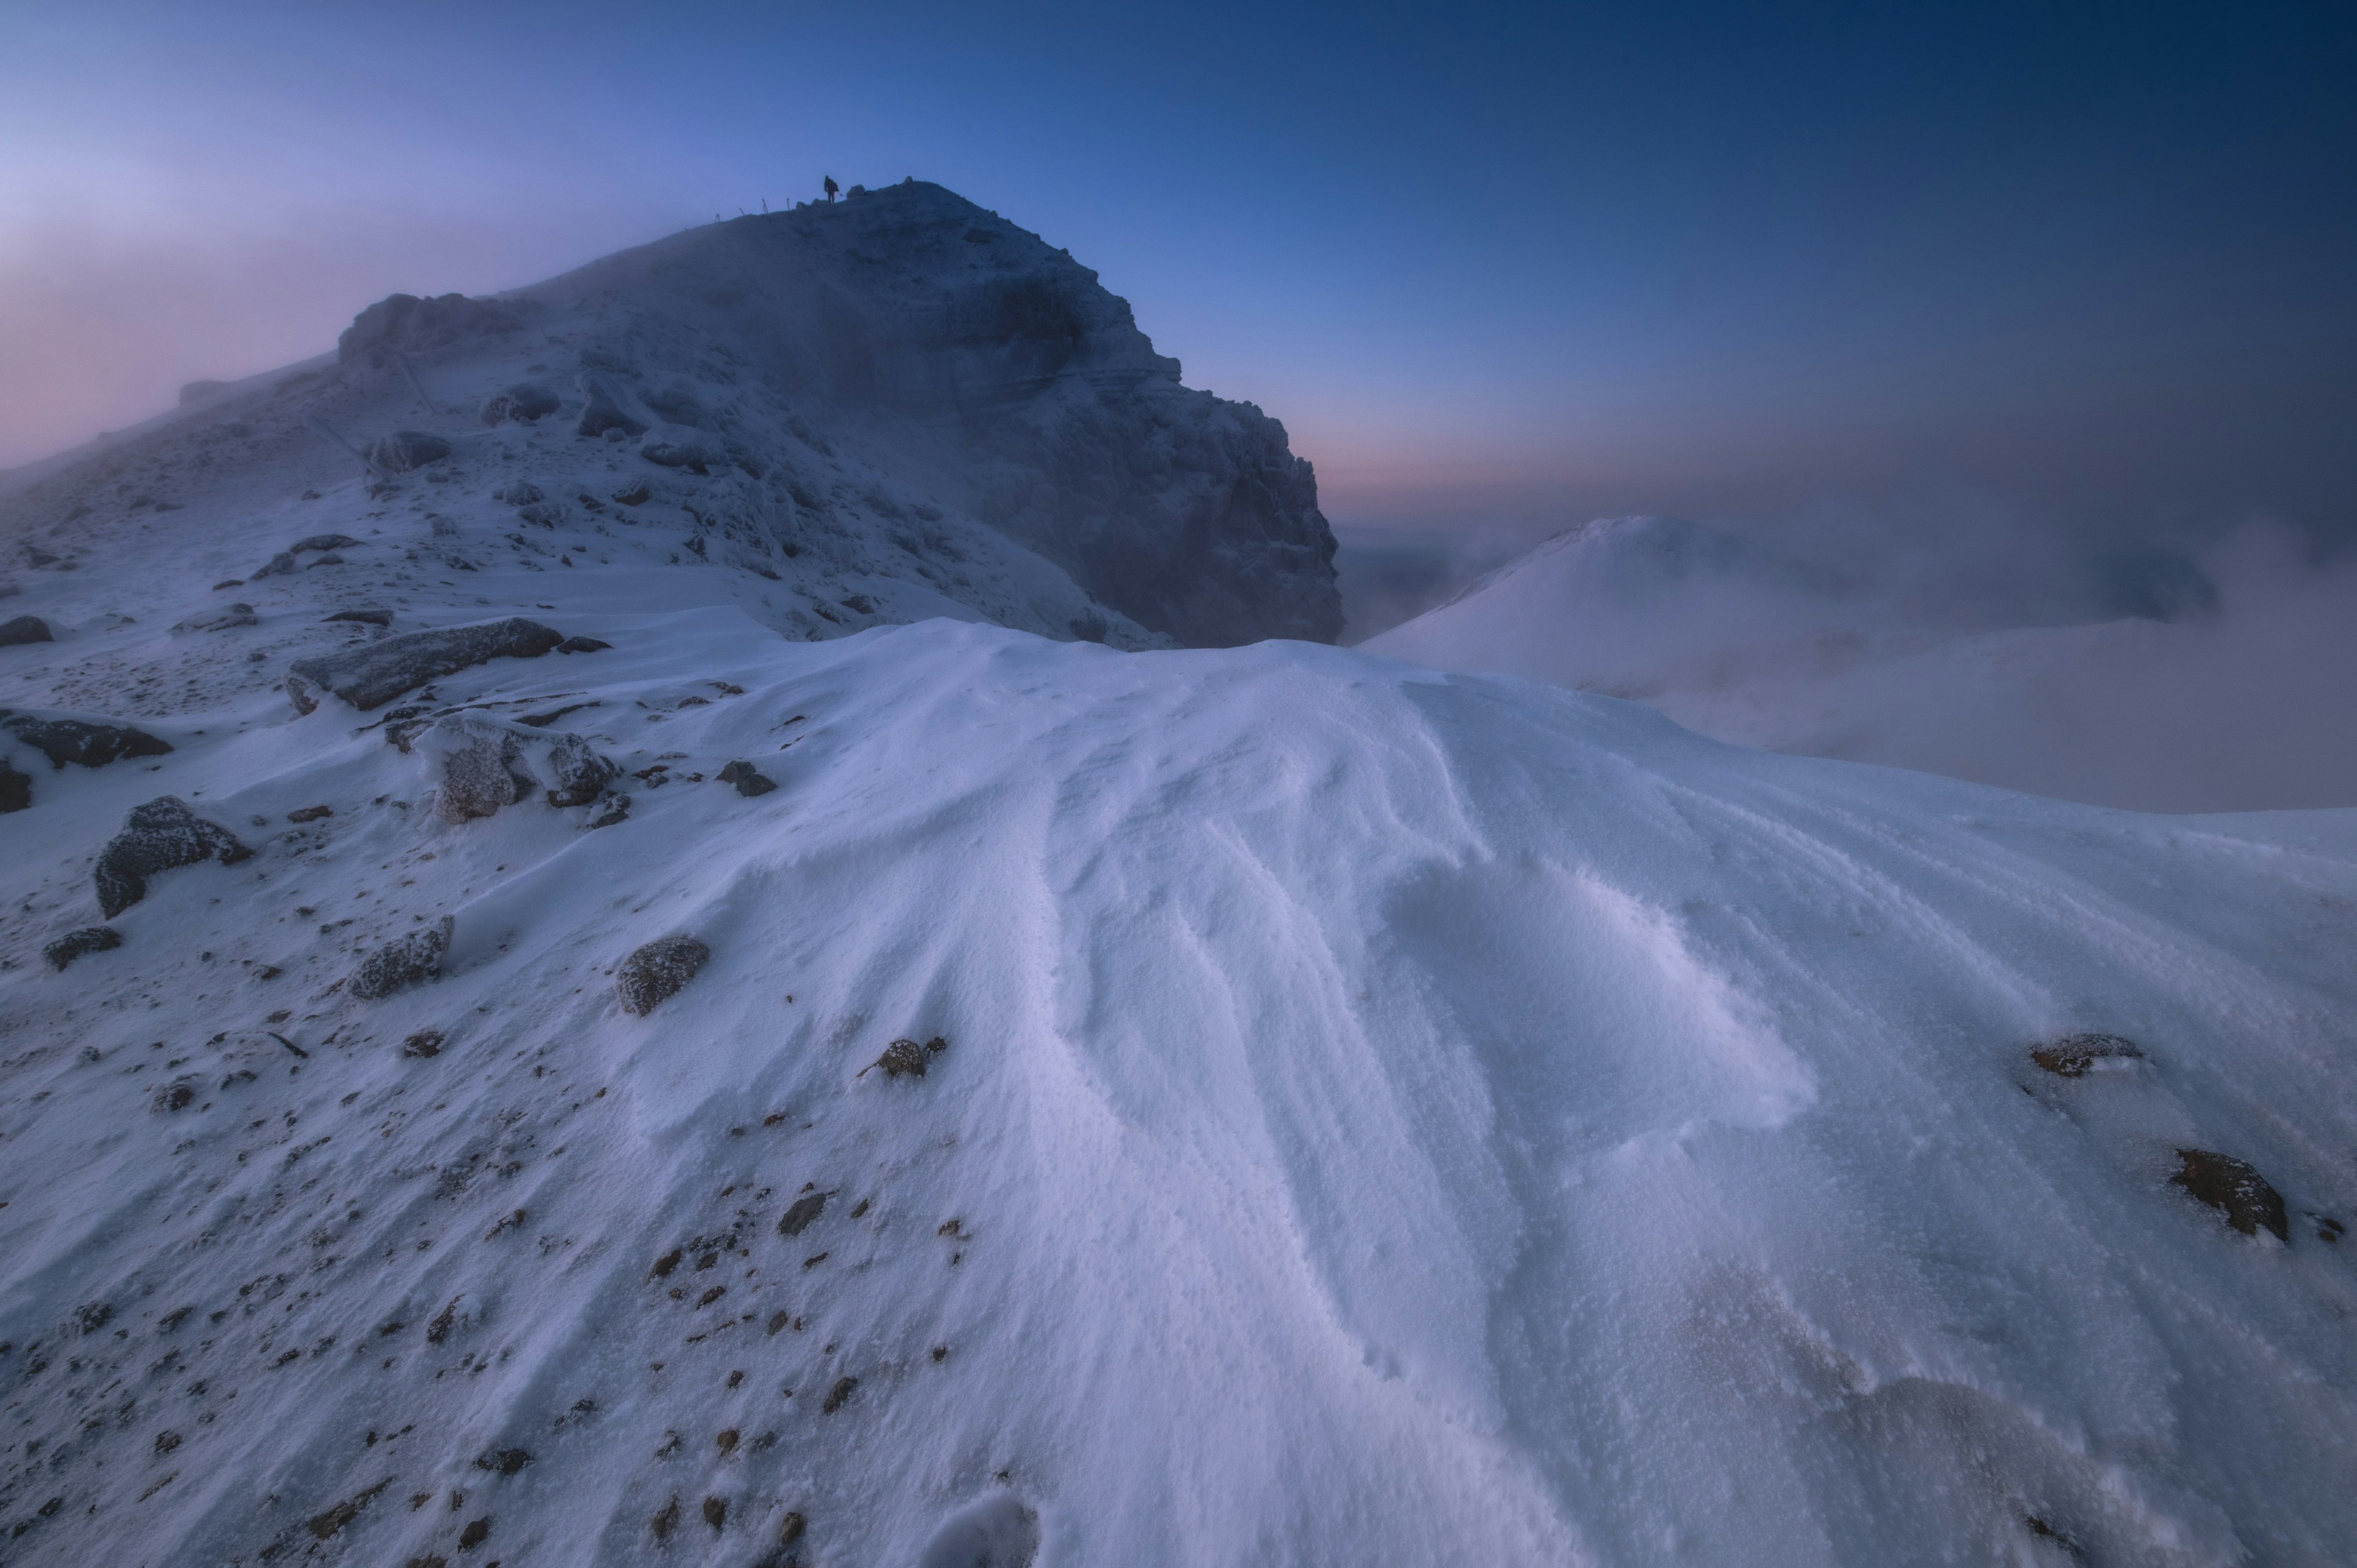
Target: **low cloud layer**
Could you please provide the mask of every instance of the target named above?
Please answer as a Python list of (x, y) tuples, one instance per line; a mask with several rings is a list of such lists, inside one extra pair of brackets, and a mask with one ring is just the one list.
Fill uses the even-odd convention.
[(1863, 518), (1822, 517), (1776, 529), (1734, 530), (1655, 519), (1615, 519), (1557, 537), (1420, 618), (1371, 639), (1371, 650), (1451, 668), (1513, 673), (1646, 702), (1695, 730), (1738, 744), (1908, 767), (2059, 797), (2143, 810), (2185, 811), (2357, 804), (2357, 559), (2319, 556), (2309, 539), (2275, 524), (2249, 523), (2198, 549), (2091, 542), (1979, 518), (1970, 527), (1904, 532)]

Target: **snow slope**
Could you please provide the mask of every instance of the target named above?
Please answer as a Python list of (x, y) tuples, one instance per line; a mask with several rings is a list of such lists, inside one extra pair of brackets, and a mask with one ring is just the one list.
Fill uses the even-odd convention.
[[(942, 620), (807, 645), (726, 606), (629, 608), (613, 584), (548, 619), (611, 650), (497, 661), (436, 683), (439, 702), (546, 713), (636, 772), (671, 759), (619, 826), (530, 800), (455, 826), (429, 811), (427, 761), (332, 699), (307, 717), (267, 692), (156, 725), (168, 757), (37, 775), (34, 808), (0, 820), (10, 922), (0, 983), (5, 1456), (0, 1491), (10, 1563), (947, 1561), (975, 1533), (1013, 1541), (992, 1562), (1086, 1563), (2333, 1563), (2355, 1539), (2352, 1251), (2312, 1218), (2357, 1208), (2349, 1045), (2357, 829), (2349, 815), (2168, 821), (2070, 807), (1904, 773), (1727, 749), (1626, 703), (1298, 644), (1135, 655)], [(38, 944), (92, 920), (91, 858), (130, 806), (169, 791), (242, 835), (254, 858), (164, 872), (113, 925), (124, 943), (52, 972)], [(2290, 1240), (2243, 1236), (2169, 1182), (2182, 1147), (2245, 1158), (2285, 1196)], [(366, 951), (448, 916), (456, 933), (442, 977), (362, 1003), (348, 983)], [(620, 1009), (611, 972), (636, 947), (677, 933), (708, 944), (710, 963), (643, 1018)], [(2146, 1054), (2072, 1079), (2038, 1069), (2032, 1045), (2090, 1028), (2130, 1036)], [(68, 677), (62, 644), (8, 650), (16, 689)], [(867, 1070), (894, 1038), (939, 1038), (922, 1077)], [(751, 799), (713, 779), (740, 757), (780, 785)], [(805, 1193), (828, 1195), (797, 1235), (779, 1224)]]
[(2208, 563), (2223, 599), (2211, 613), (2164, 619), (2075, 601), (2056, 564), (2024, 549), (2002, 573), (2002, 582), (1878, 583), (1876, 563), (1826, 546), (1791, 551), (1716, 529), (1660, 517), (1604, 520), (1551, 539), (1430, 612), (1368, 640), (1370, 650), (1450, 669), (1512, 673), (1643, 701), (1695, 730), (1736, 744), (1908, 767), (2043, 794), (2133, 809), (2184, 811), (2342, 805), (2357, 799), (2357, 703), (2343, 674), (2357, 660), (2357, 580), (2299, 564), (2264, 536), (2233, 540)]
[[(1293, 641), (1185, 651), (937, 487), (923, 445), (791, 435), (697, 474), (576, 428), (594, 397), (637, 406), (671, 349), (649, 346), (537, 424), (447, 424), (448, 456), (372, 474), (306, 423), (388, 434), (421, 413), (402, 362), (257, 384), (14, 481), (0, 519), (21, 613), (52, 638), (1, 644), (0, 866), (0, 1562), (16, 1564), (1135, 1563), (2335, 1563), (2356, 1538), (2352, 1133), (2357, 817), (2132, 817), (1896, 771), (1727, 748), (1628, 702)], [(431, 631), (520, 617), (594, 644), (446, 671), (376, 708), (290, 701), (286, 676)], [(169, 796), (213, 828), (119, 912), (126, 817)], [(2245, 1182), (2240, 1230), (2175, 1182), (2244, 1160), (2284, 1203), (2282, 1234)], [(508, 372), (497, 333), (414, 352), (419, 381), (461, 364), (488, 401)], [(2135, 1042), (2080, 1063), (2031, 1052), (2089, 1031)], [(542, 789), (604, 772), (567, 807)]]

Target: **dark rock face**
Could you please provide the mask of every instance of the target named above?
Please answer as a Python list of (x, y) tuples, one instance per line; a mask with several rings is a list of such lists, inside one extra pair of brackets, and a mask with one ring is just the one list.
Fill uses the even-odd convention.
[(27, 810), (32, 803), (31, 777), (16, 769), (5, 759), (0, 759), (0, 814)]
[(674, 935), (658, 939), (633, 950), (618, 970), (618, 989), (623, 1010), (634, 1015), (644, 1015), (683, 988), (710, 959), (710, 949), (703, 942), (691, 937)]
[(0, 728), (13, 735), (21, 742), (44, 755), (58, 770), (70, 764), (95, 768), (125, 757), (142, 757), (169, 754), (174, 748), (167, 742), (135, 727), (66, 715), (44, 715), (0, 709)]
[(370, 461), (382, 471), (393, 474), (404, 473), (426, 467), (448, 457), (452, 449), (448, 440), (431, 433), (416, 431), (397, 431), (370, 446), (367, 454)]
[(0, 623), (0, 647), (54, 641), (50, 628), (39, 617), (22, 615)]
[(2180, 1169), (2169, 1179), (2200, 1201), (2220, 1211), (2237, 1232), (2253, 1237), (2263, 1227), (2281, 1240), (2288, 1241), (2287, 1213), (2281, 1197), (2251, 1165), (2233, 1157), (2199, 1149), (2179, 1149)]
[(500, 657), (538, 658), (565, 641), (561, 633), (520, 617), (504, 620), (395, 635), (336, 654), (297, 661), (291, 666), (285, 687), (297, 711), (307, 714), (317, 705), (321, 693), (331, 693), (366, 712), (428, 682)]
[(113, 950), (122, 946), (123, 937), (110, 928), (102, 926), (74, 930), (47, 944), (43, 950), (43, 956), (54, 970), (62, 971), (78, 958), (91, 953)]
[(416, 353), (447, 348), (473, 338), (513, 333), (522, 326), (524, 309), (515, 303), (468, 297), (456, 294), (425, 298), (397, 293), (364, 309), (339, 339), (339, 363), (362, 360), (373, 364), (388, 363), (394, 353)]
[(166, 796), (133, 809), (123, 828), (108, 843), (99, 857), (94, 873), (95, 890), (103, 914), (110, 919), (145, 897), (147, 877), (164, 870), (194, 865), (216, 856), (226, 865), (250, 858), (253, 853), (224, 827), (197, 816), (179, 798)]
[[(910, 181), (842, 203), (708, 226), (607, 261), (593, 271), (528, 291), (554, 305), (613, 295), (658, 338), (680, 324), (710, 333), (816, 418), (831, 406), (856, 415), (835, 433), (845, 446), (862, 441), (855, 427), (878, 410), (909, 418), (893, 439), (931, 442), (924, 467), (962, 489), (941, 497), (1054, 561), (1103, 603), (1187, 644), (1222, 647), (1274, 636), (1330, 641), (1341, 628), (1330, 530), (1318, 508), (1313, 469), (1291, 453), (1284, 428), (1255, 408), (1182, 387), (1178, 361), (1157, 354), (1125, 304), (1064, 252), (939, 187)], [(582, 435), (642, 434), (662, 422), (647, 456), (689, 451), (691, 427), (758, 446), (739, 410), (672, 382), (693, 364), (623, 360), (605, 349), (584, 350)], [(789, 421), (796, 438), (830, 452), (825, 437)], [(880, 450), (871, 460), (888, 470), (902, 461)]]
[(438, 975), (454, 928), (454, 921), (447, 915), (438, 923), (417, 929), (382, 946), (365, 959), (350, 982), (349, 993), (361, 1000), (379, 1000), (404, 987)]

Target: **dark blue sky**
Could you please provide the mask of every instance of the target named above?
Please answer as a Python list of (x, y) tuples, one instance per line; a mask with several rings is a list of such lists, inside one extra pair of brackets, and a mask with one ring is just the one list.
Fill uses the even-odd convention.
[(1288, 424), (1340, 520), (1572, 519), (1604, 510), (1773, 511), (1827, 499), (1964, 493), (2039, 514), (2146, 528), (2220, 522), (2256, 508), (2329, 530), (2357, 517), (2357, 27), (2348, 5), (1842, 7), (613, 5), (161, 6), (0, 5), (0, 462), (17, 461), (167, 404), (180, 380), (246, 372), (325, 349), (357, 307), (388, 292), (507, 287), (720, 212), (809, 195), (823, 172), (849, 182), (934, 178), (1040, 232), (1100, 271), (1194, 383), (1259, 403)]

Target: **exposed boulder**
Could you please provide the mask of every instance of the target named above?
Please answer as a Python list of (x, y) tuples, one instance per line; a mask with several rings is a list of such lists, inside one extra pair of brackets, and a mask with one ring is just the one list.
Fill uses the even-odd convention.
[(380, 608), (351, 608), (333, 613), (322, 618), (327, 623), (358, 623), (382, 628), (389, 628), (393, 618), (392, 612)]
[(427, 432), (404, 430), (396, 432), (371, 445), (366, 454), (370, 462), (382, 472), (393, 474), (409, 472), (449, 457), (452, 449), (450, 443), (442, 436)]
[(726, 462), (726, 452), (720, 440), (691, 427), (672, 423), (651, 426), (640, 446), (640, 455), (649, 461), (661, 466), (704, 473)]
[(80, 956), (117, 949), (124, 943), (121, 935), (111, 928), (102, 926), (74, 930), (46, 944), (42, 955), (54, 970), (62, 972)]
[(2237, 1158), (2209, 1151), (2181, 1148), (2178, 1152), (2181, 1168), (2169, 1179), (2198, 1200), (2220, 1211), (2233, 1229), (2246, 1236), (2255, 1236), (2262, 1227), (2280, 1240), (2288, 1242), (2287, 1215), (2280, 1195), (2252, 1165)]
[(445, 821), (455, 824), (490, 815), (541, 788), (551, 806), (568, 807), (591, 803), (621, 771), (619, 765), (597, 753), (586, 739), (569, 733), (524, 726), (479, 714), (446, 714), (412, 740), (411, 748), (426, 758), (435, 777), (435, 811)]
[(738, 759), (726, 764), (716, 776), (718, 781), (734, 785), (741, 796), (751, 798), (766, 794), (777, 789), (775, 782), (759, 772), (748, 761)]
[(649, 430), (651, 422), (636, 417), (625, 408), (622, 401), (603, 379), (585, 374), (579, 382), (587, 403), (576, 425), (576, 433), (585, 437), (603, 436), (613, 431), (620, 431), (624, 438), (636, 436)]
[(618, 989), (623, 1010), (634, 1015), (643, 1015), (683, 988), (709, 960), (711, 951), (705, 943), (692, 937), (674, 935), (657, 939), (633, 950), (618, 969)]
[(557, 645), (556, 651), (565, 654), (587, 653), (609, 650), (612, 645), (600, 639), (580, 635), (566, 638)]
[(512, 385), (503, 392), (487, 400), (481, 413), (486, 425), (495, 425), (509, 420), (530, 424), (558, 411), (562, 402), (554, 392), (534, 383), (524, 382)]
[(0, 814), (27, 810), (32, 803), (31, 777), (16, 768), (4, 758), (0, 758)]
[(298, 713), (307, 714), (317, 707), (322, 693), (332, 693), (365, 712), (429, 682), (500, 657), (533, 658), (544, 654), (565, 641), (562, 634), (527, 618), (511, 618), (502, 620), (394, 635), (334, 654), (299, 660), (290, 666), (285, 687)]
[(397, 293), (362, 310), (339, 338), (339, 363), (361, 360), (374, 365), (388, 365), (395, 353), (415, 353), (445, 348), (473, 338), (510, 334), (522, 328), (525, 306), (517, 302), (472, 298), (456, 293), (428, 298)]
[(360, 1000), (378, 1000), (409, 985), (438, 975), (454, 930), (454, 920), (447, 915), (437, 921), (388, 942), (369, 954), (353, 975), (348, 987), (350, 993)]
[(292, 551), (282, 551), (274, 554), (264, 566), (253, 571), (248, 580), (258, 581), (271, 576), (292, 575), (300, 570), (300, 565)]
[(233, 865), (251, 857), (253, 852), (226, 829), (199, 816), (178, 797), (166, 796), (135, 808), (127, 816), (124, 826), (101, 853), (94, 870), (94, 886), (102, 913), (110, 919), (145, 897), (147, 878), (161, 871), (194, 865), (217, 856), (223, 865)]
[(65, 714), (47, 714), (0, 709), (0, 728), (45, 756), (56, 770), (71, 764), (95, 768), (124, 758), (167, 755), (174, 750), (170, 744), (136, 727)]
[(31, 615), (22, 615), (0, 623), (0, 647), (54, 641), (52, 630), (43, 619)]

